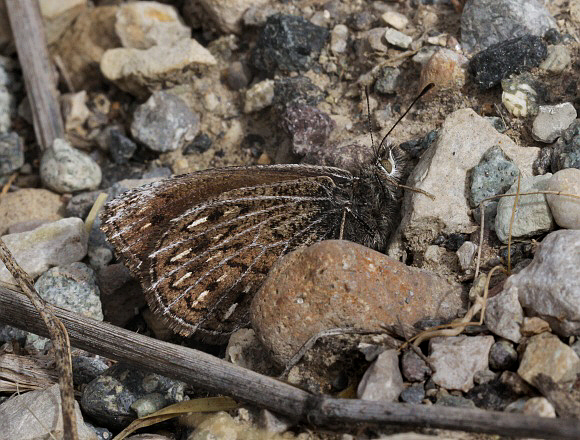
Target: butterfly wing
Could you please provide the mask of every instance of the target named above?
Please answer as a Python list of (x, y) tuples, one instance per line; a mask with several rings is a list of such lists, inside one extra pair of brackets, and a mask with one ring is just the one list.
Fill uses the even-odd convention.
[(165, 319), (172, 329), (186, 336), (195, 332), (215, 337), (228, 334), (247, 323), (248, 306), (255, 291), (259, 288), (273, 263), (282, 255), (298, 247), (337, 236), (344, 208), (349, 201), (352, 176), (346, 171), (326, 167), (282, 165), (278, 166), (236, 167), (203, 171), (173, 178), (130, 191), (108, 204), (103, 217), (103, 227), (109, 239), (126, 261), (132, 273), (142, 282), (151, 309)]

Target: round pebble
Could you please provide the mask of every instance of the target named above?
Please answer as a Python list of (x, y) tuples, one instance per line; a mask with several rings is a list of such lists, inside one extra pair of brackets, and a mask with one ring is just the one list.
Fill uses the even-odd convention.
[(575, 194), (576, 198), (570, 197), (563, 195), (557, 195), (547, 194), (546, 198), (555, 221), (560, 227), (570, 229), (580, 229), (580, 169), (574, 168), (568, 168), (556, 172), (549, 181), (547, 187), (548, 190), (561, 192), (567, 194)]

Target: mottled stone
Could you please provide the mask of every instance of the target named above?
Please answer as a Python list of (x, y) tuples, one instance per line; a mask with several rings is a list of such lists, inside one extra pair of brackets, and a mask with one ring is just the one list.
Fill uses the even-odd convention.
[(580, 335), (580, 290), (577, 283), (580, 278), (580, 267), (578, 260), (580, 253), (580, 230), (560, 230), (551, 233), (543, 240), (536, 252), (533, 261), (524, 269), (508, 278), (504, 286), (504, 291), (517, 295), (522, 306), (531, 313), (547, 321), (554, 332), (562, 336)]
[(541, 417), (545, 417), (556, 418), (556, 412), (554, 406), (544, 397), (532, 397), (525, 402), (523, 409), (523, 414), (536, 415)]
[(546, 189), (550, 191), (556, 191), (565, 194), (575, 194), (576, 198), (563, 195), (547, 194), (546, 198), (555, 221), (560, 227), (570, 229), (580, 229), (580, 169), (574, 168), (568, 168), (556, 172), (549, 181)]
[(488, 368), (488, 363), (489, 351), (495, 339), (491, 336), (479, 336), (471, 337), (462, 335), (454, 337), (438, 337), (434, 338), (429, 341), (429, 359), (436, 370), (432, 377), (433, 381), (438, 385), (446, 389), (453, 390), (461, 390), (466, 392), (474, 386), (473, 378), (475, 373)]
[(274, 98), (274, 80), (265, 80), (255, 84), (245, 92), (244, 113), (252, 113), (263, 109), (271, 105)]
[(440, 48), (429, 59), (422, 68), (419, 83), (419, 90), (421, 90), (429, 84), (434, 83), (438, 90), (444, 90), (451, 89), (456, 90), (460, 89), (465, 85), (467, 78), (467, 69), (468, 59), (460, 53), (444, 48)]
[(66, 141), (62, 139), (55, 139), (51, 148), (45, 150), (42, 156), (40, 166), (40, 176), (42, 181), (48, 188), (60, 193), (64, 193), (97, 188), (101, 181), (102, 174), (99, 166), (89, 155), (74, 148)]
[(19, 135), (15, 132), (10, 132), (3, 134), (0, 128), (0, 176), (10, 174), (17, 170), (24, 165), (24, 144)]
[(556, 382), (562, 382), (575, 380), (577, 374), (580, 373), (580, 359), (572, 349), (567, 345), (561, 342), (558, 337), (549, 333), (542, 333), (542, 334), (531, 337), (527, 343), (520, 365), (517, 372), (525, 381), (533, 385), (533, 381), (535, 376), (541, 373), (546, 375)]
[(411, 37), (397, 30), (392, 28), (388, 28), (385, 32), (385, 40), (390, 44), (398, 48), (404, 49), (408, 49), (413, 41)]
[(272, 15), (268, 6), (269, 0), (200, 0), (198, 3), (203, 9), (209, 19), (223, 34), (236, 33), (238, 34), (242, 32), (242, 18), (245, 17), (245, 13), (250, 9), (256, 9), (259, 11), (270, 12), (266, 15)]
[(349, 33), (348, 27), (342, 24), (338, 24), (332, 29), (330, 37), (331, 38), (330, 47), (331, 51), (335, 54), (340, 54), (344, 53), (347, 49), (347, 45), (348, 41)]
[(559, 45), (549, 45), (547, 51), (547, 56), (545, 60), (541, 63), (539, 67), (549, 72), (555, 73), (559, 73), (566, 69), (571, 63), (571, 55), (570, 50), (567, 46), (558, 44)]
[(385, 401), (396, 401), (403, 389), (403, 381), (399, 367), (397, 350), (387, 350), (380, 354), (367, 370), (359, 383), (357, 391), (357, 397), (364, 400)]
[(329, 115), (323, 112), (315, 107), (306, 105), (295, 104), (288, 106), (282, 115), (281, 125), (289, 136), (291, 140), (291, 148), (293, 153), (300, 156), (303, 156), (310, 153), (313, 148), (316, 149), (325, 144), (335, 126), (334, 122)]
[(400, 395), (400, 400), (403, 402), (413, 404), (418, 404), (422, 403), (422, 402), (425, 397), (425, 391), (423, 383), (415, 383), (408, 387), (403, 390)]
[(500, 371), (513, 369), (517, 365), (518, 355), (513, 345), (509, 340), (501, 339), (493, 344), (490, 350), (489, 364), (491, 369)]
[(454, 316), (462, 307), (461, 288), (425, 271), (406, 266), (366, 247), (347, 241), (328, 240), (292, 252), (279, 261), (270, 271), (269, 276), (254, 298), (251, 309), (252, 324), (260, 340), (272, 353), (276, 360), (283, 364), (311, 337), (325, 330), (338, 327), (348, 327), (369, 329), (379, 329), (382, 324), (399, 322), (411, 324), (425, 317), (439, 317), (448, 318)]
[(502, 88), (502, 102), (507, 110), (514, 116), (519, 117), (533, 116), (539, 113), (539, 107), (538, 103), (540, 96), (539, 90), (541, 85), (527, 72), (520, 75), (510, 77), (501, 80)]
[(520, 327), (523, 321), (523, 310), (518, 299), (517, 293), (512, 290), (505, 290), (500, 294), (488, 299), (485, 318), (485, 322), (490, 331), (497, 335), (517, 343), (521, 340), (521, 334)]
[(576, 119), (563, 133), (554, 146), (552, 158), (551, 168), (554, 173), (560, 170), (568, 168), (575, 168), (580, 169), (580, 119)]
[(402, 373), (406, 380), (413, 382), (418, 382), (426, 380), (431, 374), (431, 369), (423, 359), (412, 350), (408, 350), (402, 355), (401, 364)]

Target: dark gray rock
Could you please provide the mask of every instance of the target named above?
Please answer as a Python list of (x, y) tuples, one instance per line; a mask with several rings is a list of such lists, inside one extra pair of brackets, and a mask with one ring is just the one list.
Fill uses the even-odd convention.
[(106, 371), (87, 385), (83, 392), (81, 403), (83, 410), (98, 422), (104, 425), (118, 428), (123, 427), (137, 417), (135, 413), (130, 406), (136, 401), (152, 393), (161, 394), (165, 400), (166, 405), (183, 401), (185, 386), (183, 382), (173, 380), (157, 374), (140, 371), (122, 364), (117, 364)]
[(550, 172), (554, 148), (550, 146), (551, 147), (545, 147), (541, 149), (539, 155), (533, 164), (533, 171), (534, 175), (542, 175)]
[(212, 139), (205, 133), (199, 133), (194, 139), (191, 143), (186, 146), (183, 153), (186, 154), (199, 153), (203, 153), (206, 151), (208, 151), (212, 144)]
[(428, 378), (431, 374), (431, 370), (424, 360), (419, 357), (414, 351), (408, 349), (402, 356), (401, 363), (401, 367), (402, 373), (404, 377), (407, 381), (414, 382), (418, 382), (423, 381)]
[(480, 51), (510, 38), (519, 37), (529, 34), (537, 36), (541, 36), (548, 30), (552, 28), (557, 29), (557, 24), (546, 8), (536, 0), (468, 0), (464, 6), (461, 18), (461, 39), (463, 48), (469, 52)]
[(97, 198), (97, 196), (104, 191), (93, 191), (80, 193), (72, 197), (67, 204), (66, 208), (66, 213), (67, 217), (77, 217), (85, 219)]
[(13, 132), (2, 134), (0, 134), (0, 176), (10, 174), (19, 169), (24, 163), (24, 145), (17, 133)]
[(114, 163), (120, 164), (127, 163), (134, 154), (137, 149), (137, 145), (130, 139), (126, 136), (116, 127), (112, 127), (106, 130), (106, 141), (110, 155)]
[(96, 378), (110, 367), (101, 359), (96, 357), (80, 356), (74, 356), (72, 359), (73, 381), (76, 386), (87, 384)]
[(266, 24), (261, 31), (250, 59), (252, 66), (258, 70), (273, 74), (276, 69), (284, 71), (304, 71), (311, 67), (316, 60), (329, 35), (329, 31), (325, 28), (316, 25), (298, 16), (276, 14), (267, 18)]
[(489, 89), (499, 84), (502, 79), (513, 73), (525, 71), (537, 66), (547, 57), (547, 46), (540, 37), (529, 35), (513, 38), (493, 45), (475, 55), (469, 62), (469, 71), (473, 75), (475, 83), (482, 89)]
[(404, 142), (399, 146), (410, 158), (414, 159), (419, 158), (424, 151), (436, 140), (437, 136), (437, 130), (432, 130), (426, 135), (422, 138)]
[(491, 369), (501, 371), (514, 369), (517, 365), (518, 355), (513, 345), (509, 340), (501, 339), (493, 344), (490, 350), (489, 363)]
[(401, 85), (402, 78), (400, 69), (394, 67), (390, 67), (386, 66), (379, 70), (374, 86), (374, 90), (378, 93), (387, 95), (396, 93), (399, 89)]
[(134, 113), (131, 131), (132, 137), (153, 151), (160, 152), (174, 151), (182, 148), (194, 139), (200, 128), (200, 117), (189, 109), (183, 100), (172, 94), (160, 91), (154, 93), (146, 102), (138, 107)]
[(19, 341), (21, 346), (24, 346), (28, 332), (9, 325), (2, 324), (0, 327), (0, 344), (11, 341)]
[(569, 168), (575, 168), (580, 169), (580, 119), (576, 119), (564, 132), (554, 147), (551, 165), (552, 171), (554, 173), (562, 169)]
[(425, 397), (425, 391), (423, 383), (415, 383), (409, 387), (405, 388), (402, 392), (399, 397), (402, 402), (413, 404), (420, 404)]
[(313, 84), (309, 78), (302, 76), (283, 78), (275, 81), (274, 88), (274, 98), (272, 104), (279, 115), (283, 114), (286, 108), (292, 105), (304, 105), (315, 106), (324, 99), (324, 93), (320, 88)]

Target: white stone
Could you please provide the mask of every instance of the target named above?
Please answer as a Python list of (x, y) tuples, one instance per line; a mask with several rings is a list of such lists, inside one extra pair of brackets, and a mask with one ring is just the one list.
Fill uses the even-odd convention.
[(254, 112), (261, 110), (271, 105), (274, 97), (274, 81), (269, 79), (268, 79), (255, 84), (245, 92), (244, 113), (248, 114)]
[(357, 391), (357, 397), (364, 400), (383, 401), (396, 401), (403, 389), (403, 379), (399, 367), (397, 350), (386, 350), (380, 354), (367, 370), (360, 382)]
[(532, 129), (532, 135), (534, 139), (546, 143), (552, 143), (569, 127), (576, 118), (577, 114), (576, 110), (570, 102), (560, 104), (551, 106), (540, 106), (538, 115), (534, 118)]
[(466, 241), (459, 248), (456, 253), (458, 257), (459, 263), (462, 270), (465, 271), (470, 267), (476, 252), (477, 252), (478, 246), (474, 243), (470, 241)]
[(470, 337), (462, 335), (454, 337), (437, 337), (430, 340), (429, 347), (429, 358), (436, 370), (432, 377), (433, 381), (438, 385), (448, 390), (460, 390), (466, 392), (470, 390), (474, 385), (473, 379), (476, 372), (488, 369), (488, 364), (489, 352), (494, 341), (493, 336), (480, 336)]
[(540, 68), (550, 72), (557, 73), (561, 72), (568, 67), (571, 63), (571, 57), (570, 50), (567, 46), (563, 45), (549, 45), (548, 48), (548, 53), (546, 59), (540, 64)]
[(349, 34), (348, 27), (342, 24), (337, 24), (333, 29), (331, 33), (331, 41), (330, 45), (331, 51), (335, 54), (340, 54), (345, 52), (347, 48), (348, 36)]
[(270, 0), (199, 0), (199, 3), (212, 20), (217, 26), (221, 32), (225, 34), (232, 33), (240, 33), (242, 30), (242, 19), (244, 14), (248, 9), (253, 8), (264, 9)]
[(68, 131), (79, 128), (83, 125), (91, 113), (86, 105), (87, 98), (87, 94), (85, 90), (79, 92), (62, 95), (61, 100), (61, 105), (63, 108), (63, 116), (65, 124), (65, 130)]
[(560, 192), (564, 194), (571, 194), (576, 195), (576, 198), (564, 195), (547, 194), (546, 198), (555, 221), (560, 227), (570, 229), (580, 229), (580, 169), (574, 168), (566, 168), (555, 173), (549, 181), (547, 185), (547, 190)]
[[(83, 221), (75, 216), (54, 222), (45, 224), (31, 231), (5, 235), (1, 238), (13, 255), (16, 261), (31, 277), (35, 278), (53, 266), (65, 265), (82, 260), (87, 252), (88, 235)], [(16, 283), (2, 262), (0, 265), (0, 281)]]
[(49, 45), (56, 42), (74, 20), (87, 6), (87, 0), (39, 0), (38, 2), (44, 26), (45, 36)]
[(545, 417), (556, 418), (556, 412), (554, 406), (544, 397), (532, 397), (525, 402), (523, 409), (524, 414), (536, 415), (541, 417)]
[(127, 48), (147, 49), (157, 45), (170, 46), (180, 41), (191, 37), (191, 29), (183, 24), (176, 9), (172, 6), (152, 1), (121, 3), (116, 14), (115, 31), (123, 46)]
[(386, 11), (381, 17), (384, 23), (400, 31), (406, 27), (409, 21), (409, 19), (404, 15), (395, 11)]
[(384, 36), (387, 42), (392, 45), (404, 49), (408, 49), (413, 41), (411, 37), (407, 35), (392, 28), (388, 28), (385, 32)]

